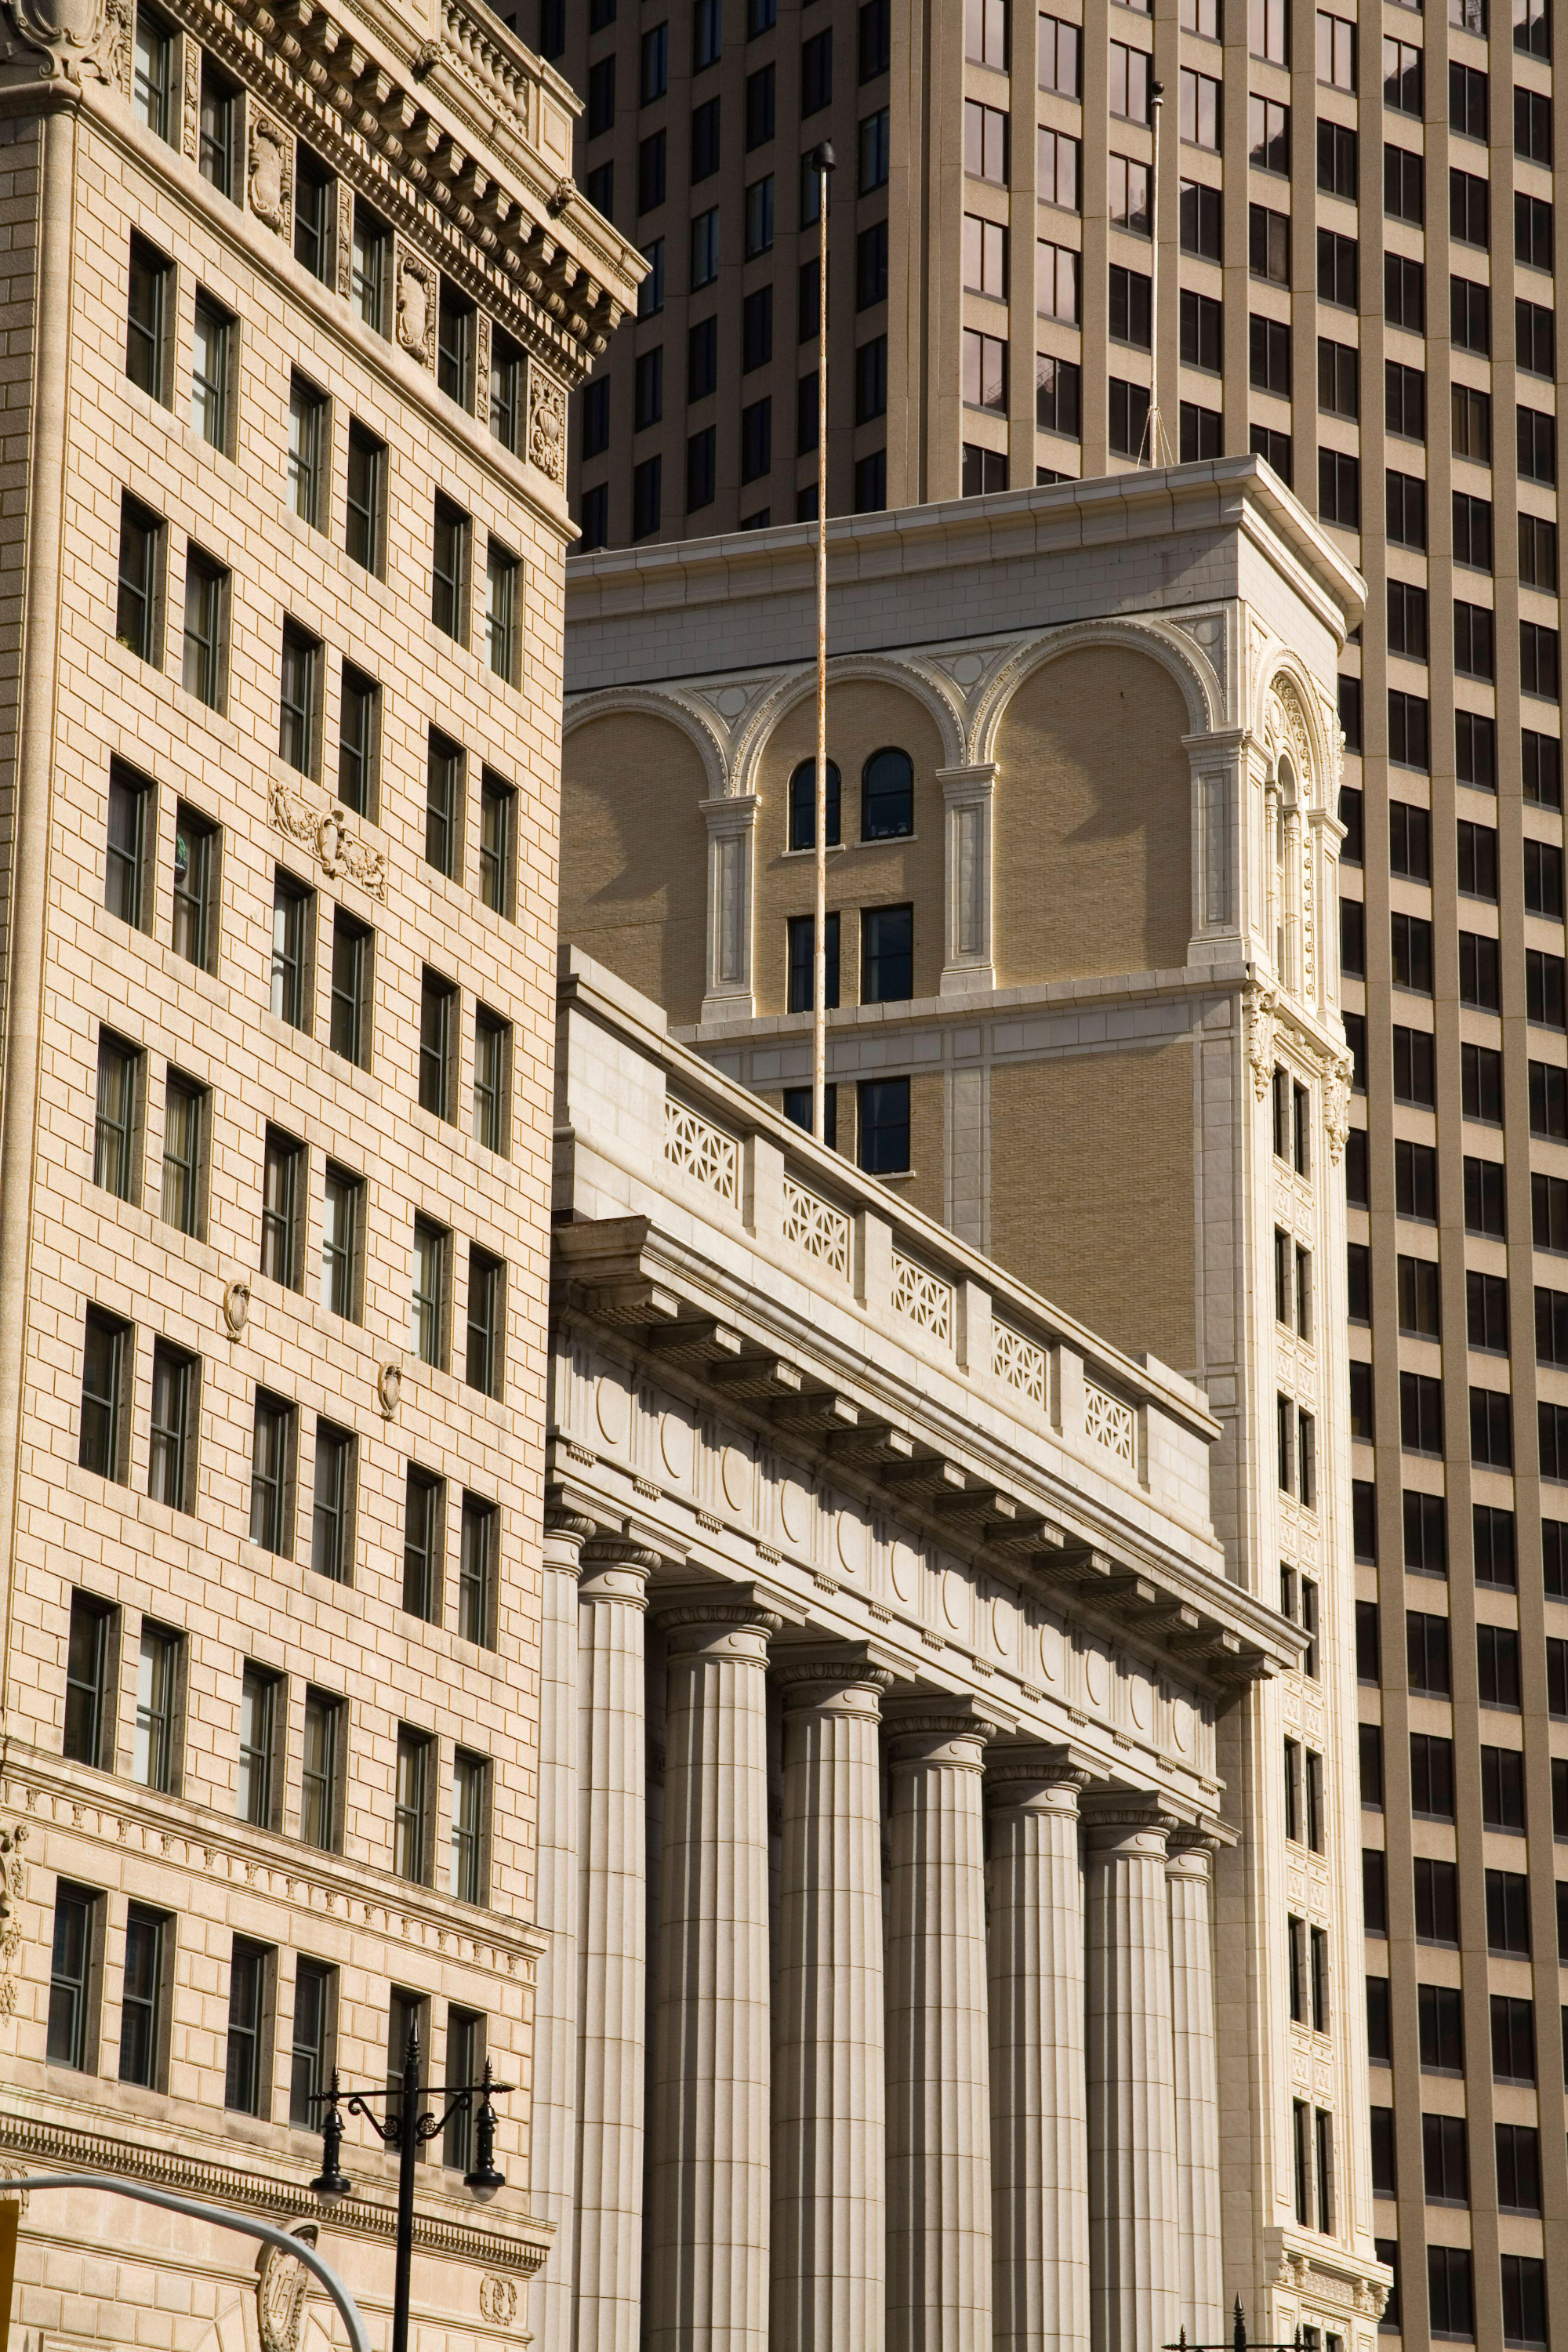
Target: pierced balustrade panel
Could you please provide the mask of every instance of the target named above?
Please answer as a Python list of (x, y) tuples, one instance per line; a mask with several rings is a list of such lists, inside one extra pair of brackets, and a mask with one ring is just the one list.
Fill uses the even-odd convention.
[(1136, 1417), (1133, 1408), (1087, 1381), (1084, 1387), (1086, 1431), (1090, 1439), (1106, 1448), (1130, 1469), (1136, 1470)]
[(785, 1238), (847, 1281), (850, 1268), (850, 1220), (847, 1214), (785, 1173), (783, 1189), (783, 1230)]
[(996, 1378), (1017, 1391), (1044, 1414), (1047, 1405), (1047, 1356), (1043, 1347), (1000, 1322), (993, 1324), (993, 1373)]
[(954, 1299), (952, 1285), (895, 1250), (892, 1255), (892, 1296), (894, 1308), (950, 1348), (954, 1342)]
[(666, 1110), (665, 1155), (668, 1164), (716, 1193), (731, 1207), (740, 1207), (740, 1142), (685, 1106), (667, 1097)]

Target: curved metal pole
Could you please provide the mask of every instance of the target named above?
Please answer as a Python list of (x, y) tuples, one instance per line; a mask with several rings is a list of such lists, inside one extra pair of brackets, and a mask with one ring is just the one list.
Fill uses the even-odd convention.
[(353, 2352), (371, 2352), (369, 2337), (353, 2296), (332, 2266), (302, 2241), (271, 2224), (148, 2185), (96, 2173), (81, 2173), (0, 2179), (0, 2193), (76, 2189), (95, 2189), (144, 2202), (245, 2234), (293, 2255), (317, 2278), (342, 2317)]

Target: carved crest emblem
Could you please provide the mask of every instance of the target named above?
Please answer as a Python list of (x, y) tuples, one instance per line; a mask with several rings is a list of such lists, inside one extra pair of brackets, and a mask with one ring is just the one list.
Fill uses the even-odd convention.
[(291, 143), (279, 127), (268, 117), (258, 115), (251, 131), (249, 185), (251, 209), (258, 217), (281, 233), (288, 232), (292, 175)]
[(529, 404), (527, 451), (529, 461), (555, 483), (564, 483), (566, 436), (565, 396), (563, 388), (534, 365), (529, 372)]
[[(109, 83), (122, 79), (122, 53), (129, 54), (130, 16), (124, 0), (5, 0), (0, 32), (5, 37), (0, 54), (14, 55), (17, 43), (42, 53), (39, 79), (80, 81), (85, 72)], [(16, 38), (8, 37), (13, 26)]]
[(396, 320), (398, 339), (405, 350), (426, 365), (433, 313), (432, 290), (429, 276), (423, 265), (405, 254), (399, 260), (396, 291)]
[[(263, 2249), (258, 2263), (257, 2301), (258, 2326), (263, 2352), (299, 2352), (310, 2275), (302, 2264), (276, 2246), (268, 2245)], [(314, 2250), (320, 2234), (317, 2223), (305, 2221), (289, 2233)]]

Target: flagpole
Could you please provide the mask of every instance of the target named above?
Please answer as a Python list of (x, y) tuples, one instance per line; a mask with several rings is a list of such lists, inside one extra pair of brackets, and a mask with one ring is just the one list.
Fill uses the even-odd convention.
[(822, 142), (810, 158), (819, 176), (819, 319), (816, 593), (816, 736), (815, 811), (815, 876), (812, 1133), (820, 1141), (826, 1141), (826, 698), (827, 356), (829, 176), (836, 164), (830, 142)]

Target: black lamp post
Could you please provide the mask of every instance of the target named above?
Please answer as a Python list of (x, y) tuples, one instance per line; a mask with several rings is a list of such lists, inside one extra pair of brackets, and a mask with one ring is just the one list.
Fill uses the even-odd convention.
[(1243, 2308), (1239, 2294), (1235, 2300), (1231, 2336), (1222, 2343), (1207, 2346), (1189, 2342), (1184, 2326), (1180, 2329), (1177, 2341), (1162, 2348), (1163, 2352), (1302, 2352), (1303, 2339), (1301, 2327), (1298, 2326), (1289, 2345), (1263, 2345), (1252, 2343), (1247, 2336)]
[[(351, 2194), (351, 2184), (340, 2167), (344, 2112), (363, 2116), (384, 2146), (399, 2150), (394, 2314), (391, 2352), (407, 2352), (416, 2165), (419, 2147), (438, 2136), (459, 2111), (471, 2114), (474, 2126), (473, 2166), (464, 2176), (464, 2186), (476, 2192), (489, 2192), (506, 2184), (493, 2159), (497, 2118), (492, 2099), (514, 2087), (494, 2082), (488, 2059), (479, 2083), (446, 2090), (447, 2104), (440, 2113), (421, 2102), (418, 2027), (411, 2024), (399, 2087), (343, 2092), (334, 2071), (330, 2089), (311, 2095), (321, 2107), (322, 2170), (310, 2186), (318, 2196), (331, 2200)], [(385, 2119), (375, 2116), (371, 2102), (385, 2103)]]

